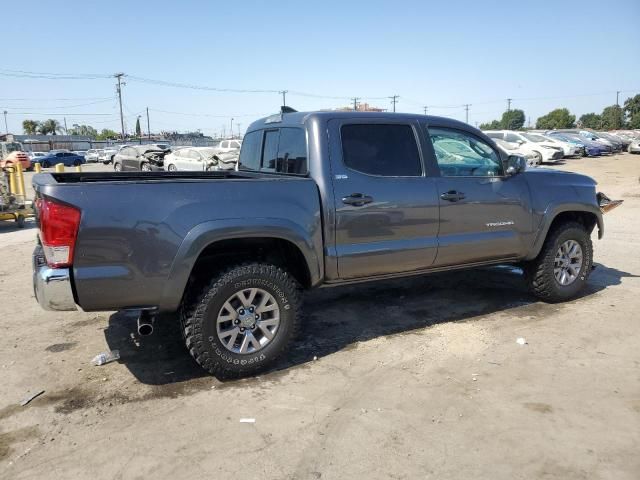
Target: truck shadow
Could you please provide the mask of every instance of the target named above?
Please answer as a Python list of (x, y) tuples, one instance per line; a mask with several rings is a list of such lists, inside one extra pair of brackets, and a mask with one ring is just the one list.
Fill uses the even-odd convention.
[[(359, 342), (383, 336), (407, 333), (440, 323), (469, 321), (476, 317), (506, 311), (515, 318), (526, 318), (531, 322), (597, 293), (607, 287), (620, 284), (623, 278), (640, 276), (598, 265), (580, 297), (567, 303), (550, 305), (537, 301), (527, 290), (520, 270), (512, 267), (496, 267), (445, 273), (358, 285), (316, 290), (306, 295), (300, 334), (289, 352), (271, 371), (285, 370), (350, 347)], [(105, 336), (110, 349), (120, 349), (121, 361), (141, 383), (153, 385), (165, 385), (197, 379), (207, 375), (192, 359), (184, 346), (176, 315), (163, 315), (156, 319), (154, 335), (140, 338), (136, 331), (136, 316), (120, 312), (111, 315)]]

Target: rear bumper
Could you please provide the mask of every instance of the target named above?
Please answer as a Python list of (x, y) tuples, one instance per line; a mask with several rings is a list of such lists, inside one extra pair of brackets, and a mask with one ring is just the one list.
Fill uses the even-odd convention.
[(52, 268), (47, 265), (44, 256), (43, 251), (41, 246), (37, 246), (33, 253), (33, 286), (35, 295), (38, 302), (44, 310), (53, 311), (64, 311), (77, 310), (71, 285), (70, 270), (67, 268)]

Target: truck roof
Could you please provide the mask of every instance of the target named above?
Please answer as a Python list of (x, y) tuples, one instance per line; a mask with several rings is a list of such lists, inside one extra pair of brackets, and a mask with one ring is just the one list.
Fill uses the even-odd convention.
[(428, 124), (435, 124), (448, 127), (469, 129), (474, 127), (463, 122), (449, 118), (436, 116), (407, 113), (377, 112), (337, 111), (311, 111), (305, 112), (277, 113), (257, 120), (250, 124), (247, 129), (247, 133), (252, 131), (271, 127), (284, 126), (299, 126), (304, 125), (309, 119), (315, 119), (326, 122), (331, 119), (387, 119), (391, 120), (408, 119), (415, 119), (426, 120)]

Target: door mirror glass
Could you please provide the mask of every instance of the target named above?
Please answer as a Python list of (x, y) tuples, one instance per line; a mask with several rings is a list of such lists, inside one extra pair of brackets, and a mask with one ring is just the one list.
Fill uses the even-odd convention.
[(525, 158), (521, 156), (517, 155), (510, 155), (507, 160), (506, 174), (511, 176), (526, 171), (527, 162)]

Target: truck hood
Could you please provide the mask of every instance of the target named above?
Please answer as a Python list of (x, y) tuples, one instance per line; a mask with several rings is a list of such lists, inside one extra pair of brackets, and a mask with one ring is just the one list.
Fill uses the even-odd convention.
[(539, 189), (552, 188), (558, 186), (587, 187), (595, 188), (597, 182), (592, 178), (588, 176), (571, 172), (556, 170), (545, 168), (535, 168), (526, 170), (523, 174), (527, 177), (532, 188), (541, 188)]

